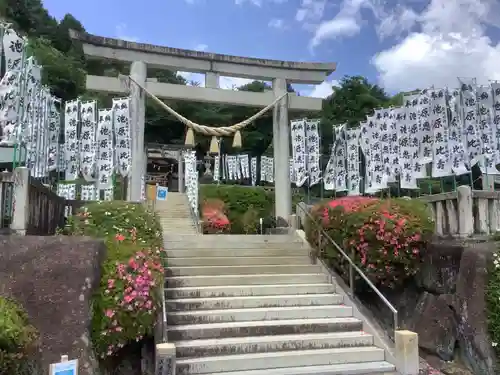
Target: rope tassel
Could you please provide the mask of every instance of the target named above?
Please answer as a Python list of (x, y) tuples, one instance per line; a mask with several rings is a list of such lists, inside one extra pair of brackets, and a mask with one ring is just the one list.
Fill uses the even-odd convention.
[(209, 153), (214, 154), (218, 154), (219, 152), (219, 147), (218, 140), (216, 136), (213, 136), (211, 139)]
[(240, 148), (242, 147), (242, 143), (241, 132), (238, 130), (237, 130), (234, 135), (232, 147), (235, 148)]
[(189, 147), (194, 147), (194, 132), (192, 128), (188, 128), (185, 139), (185, 145)]

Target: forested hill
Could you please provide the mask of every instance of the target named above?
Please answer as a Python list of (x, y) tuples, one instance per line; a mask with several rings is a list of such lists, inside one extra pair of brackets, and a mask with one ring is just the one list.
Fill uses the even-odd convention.
[[(128, 66), (110, 62), (86, 61), (81, 46), (69, 39), (69, 29), (85, 31), (84, 25), (71, 14), (66, 14), (60, 22), (50, 15), (40, 0), (0, 0), (0, 13), (5, 20), (12, 22), (18, 31), (28, 36), (31, 48), (39, 63), (43, 65), (44, 83), (51, 87), (52, 92), (65, 101), (79, 97), (86, 99), (94, 98), (100, 101), (100, 106), (110, 106), (110, 98), (85, 91), (85, 75), (89, 74), (115, 76), (119, 73), (127, 73)], [(322, 150), (327, 155), (332, 135), (332, 124), (348, 122), (354, 126), (375, 108), (399, 104), (402, 98), (401, 93), (391, 98), (379, 86), (371, 84), (363, 77), (343, 77), (340, 87), (334, 89), (334, 94), (324, 101), (323, 111), (314, 117), (322, 117)], [(170, 103), (179, 112), (189, 119), (202, 124), (214, 124), (225, 126), (241, 121), (254, 113), (254, 109), (241, 107), (182, 102)], [(182, 143), (185, 131), (184, 126), (150, 101), (147, 106), (146, 131), (146, 141), (166, 143)], [(270, 112), (243, 131), (243, 151), (256, 155), (261, 155), (268, 149), (272, 139), (272, 113)], [(188, 84), (184, 78), (171, 71), (148, 71), (148, 75), (164, 82), (179, 84)], [(255, 81), (238, 89), (260, 92), (268, 88), (264, 83)], [(208, 149), (208, 139), (197, 138), (204, 148)], [(296, 114), (302, 116), (308, 114)]]

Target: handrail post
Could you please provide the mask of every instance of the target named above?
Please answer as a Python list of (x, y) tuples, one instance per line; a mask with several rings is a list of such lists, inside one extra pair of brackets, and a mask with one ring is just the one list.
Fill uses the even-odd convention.
[[(353, 266), (351, 262), (349, 262), (349, 285), (351, 296), (354, 297), (355, 288), (354, 281), (354, 270)], [(353, 249), (351, 256), (353, 261), (355, 260), (354, 255), (354, 251)]]
[(317, 263), (317, 259), (320, 255), (322, 251), (322, 245), (321, 230), (318, 230), (318, 250), (316, 254), (313, 254), (313, 263), (315, 264)]

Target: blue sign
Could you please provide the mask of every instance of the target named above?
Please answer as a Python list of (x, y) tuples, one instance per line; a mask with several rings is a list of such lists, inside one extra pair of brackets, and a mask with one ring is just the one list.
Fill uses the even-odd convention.
[(51, 367), (51, 375), (77, 375), (78, 373), (78, 360), (70, 360), (72, 361), (68, 361), (52, 364)]
[(168, 191), (168, 187), (158, 186), (157, 185), (156, 196), (156, 200), (166, 200)]

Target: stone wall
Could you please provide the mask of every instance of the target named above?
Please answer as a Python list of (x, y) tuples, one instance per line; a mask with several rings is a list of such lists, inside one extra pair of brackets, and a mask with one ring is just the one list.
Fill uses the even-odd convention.
[(83, 237), (55, 236), (51, 237), (23, 236), (0, 236), (0, 295), (15, 298), (29, 314), (30, 320), (40, 333), (41, 363), (41, 375), (48, 373), (50, 363), (58, 362), (62, 354), (67, 354), (70, 359), (79, 358), (79, 375), (94, 375), (98, 373), (98, 366), (90, 348), (91, 296), (99, 285), (101, 265), (105, 255), (105, 247), (104, 242)]
[[(478, 243), (444, 240), (434, 242), (423, 253), (421, 272), (400, 290), (384, 290), (383, 292), (399, 311), (401, 324), (406, 328), (419, 333), (419, 344), (425, 356), (434, 367), (446, 367), (448, 361), (461, 362), (474, 374), (492, 375), (496, 373), (495, 355), (487, 331), (487, 323), (485, 293), (487, 282), (487, 266), (496, 247), (495, 243)], [(386, 328), (392, 327), (392, 318), (378, 299), (370, 293), (362, 293), (361, 300), (370, 309)], [(454, 372), (462, 374), (467, 372)]]

